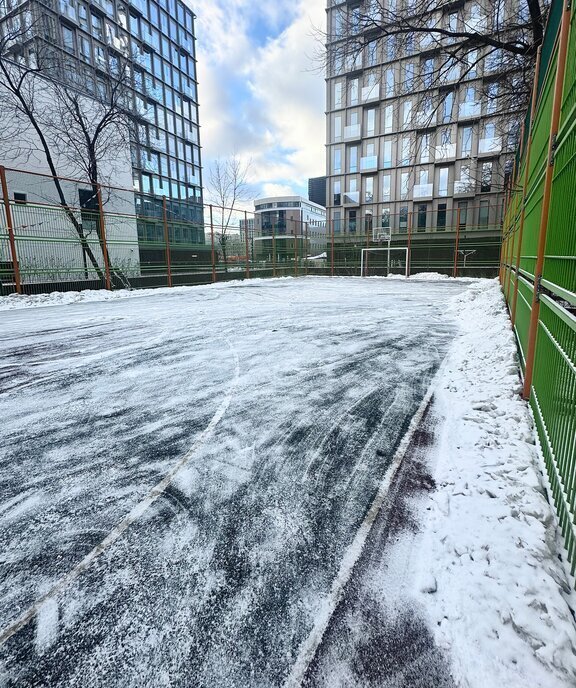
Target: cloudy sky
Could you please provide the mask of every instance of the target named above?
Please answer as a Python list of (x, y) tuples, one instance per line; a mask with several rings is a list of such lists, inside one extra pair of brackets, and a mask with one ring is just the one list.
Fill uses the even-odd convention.
[(318, 58), (319, 44), (315, 29), (323, 29), (325, 21), (325, 0), (278, 0), (263, 2), (251, 0), (188, 0), (197, 17), (196, 25), (201, 134), (205, 180), (212, 160), (236, 154), (246, 160), (252, 160), (250, 179), (256, 196), (293, 193), (307, 196), (307, 178), (324, 174), (325, 160), (324, 79)]

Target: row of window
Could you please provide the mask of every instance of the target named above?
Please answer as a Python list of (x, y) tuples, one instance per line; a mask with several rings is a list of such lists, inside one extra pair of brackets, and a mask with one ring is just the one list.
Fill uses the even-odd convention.
[(134, 190), (138, 193), (149, 195), (165, 196), (174, 199), (178, 199), (197, 203), (201, 203), (201, 188), (155, 175), (133, 170), (133, 184)]
[[(503, 150), (502, 139), (498, 135), (494, 123), (486, 123), (483, 128), (484, 138), (475, 139), (473, 127), (463, 127), (457, 131), (457, 143), (452, 140), (454, 130), (450, 128), (442, 129), (437, 135), (435, 145), (431, 134), (426, 133), (415, 138), (411, 136), (377, 140), (365, 141), (362, 146), (331, 147), (331, 168), (332, 174), (367, 172), (383, 169), (435, 162), (440, 163), (457, 157), (467, 159), (480, 155), (493, 156), (499, 155)], [(508, 137), (507, 150), (511, 152), (516, 149), (516, 138)]]
[(440, 231), (468, 228), (485, 228), (498, 226), (502, 218), (502, 205), (496, 205), (487, 200), (482, 200), (475, 206), (466, 201), (459, 201), (450, 209), (447, 203), (438, 203), (435, 208), (426, 203), (417, 203), (412, 206), (404, 205), (398, 207), (398, 212), (393, 213), (390, 208), (383, 207), (378, 215), (366, 212), (361, 216), (359, 211), (351, 209), (344, 211), (336, 210), (332, 212), (334, 234), (368, 234), (376, 238), (380, 235), (384, 235), (395, 232), (406, 233), (410, 227), (415, 232), (430, 230)]
[(444, 197), (461, 194), (486, 193), (503, 190), (503, 181), (495, 183), (499, 169), (493, 161), (485, 161), (476, 169), (470, 165), (462, 164), (457, 167), (452, 166), (420, 169), (409, 172), (401, 172), (397, 175), (383, 174), (376, 176), (348, 177), (346, 181), (339, 179), (332, 179), (332, 206), (367, 204), (405, 199), (409, 198)]
[[(405, 91), (411, 88), (421, 89), (431, 87), (433, 83), (446, 83), (460, 79), (472, 79), (482, 74), (488, 75), (502, 70), (505, 65), (513, 64), (510, 57), (498, 49), (474, 49), (467, 52), (460, 58), (444, 53), (437, 56), (424, 56), (418, 62), (413, 58), (397, 65), (396, 70), (402, 77), (401, 82)], [(387, 47), (394, 38), (389, 36), (384, 44), (384, 39), (376, 39), (368, 43), (363, 47), (354, 47), (348, 43), (332, 47), (331, 76), (335, 76), (364, 69), (370, 69), (392, 62), (397, 62), (401, 59), (397, 53), (395, 43), (392, 50)], [(411, 56), (415, 51), (409, 50), (404, 53)], [(388, 66), (385, 71), (395, 68)]]
[[(382, 82), (374, 72), (370, 72), (361, 79), (357, 77), (332, 81), (332, 96), (331, 109), (335, 110), (358, 106), (367, 102), (383, 100), (407, 93), (414, 93), (416, 89), (406, 86), (406, 82), (395, 82), (396, 71), (392, 68), (384, 71)], [(465, 102), (474, 103), (479, 102), (484, 98), (487, 102), (488, 111), (496, 111), (500, 88), (499, 82), (491, 82), (484, 84), (468, 84), (435, 94), (428, 92), (412, 99), (417, 110), (428, 110), (428, 103), (436, 105), (436, 110), (439, 104), (448, 99), (449, 113), (451, 113), (455, 102)]]
[[(142, 17), (132, 11), (128, 12), (127, 6), (120, 3), (115, 7), (113, 0), (95, 0), (95, 4), (99, 5), (111, 20), (127, 31), (129, 27), (132, 33), (141, 37), (150, 36), (154, 41), (161, 36), (155, 27), (161, 28), (162, 32), (193, 54), (194, 44), (193, 37), (194, 25), (192, 12), (180, 2), (176, 3), (172, 0), (162, 0), (158, 3), (145, 0), (132, 0), (131, 5), (139, 11)], [(86, 4), (78, 0), (60, 0), (60, 10), (61, 14), (87, 30), (89, 14)], [(100, 20), (96, 20), (94, 28), (98, 33), (93, 35), (102, 40), (102, 25), (101, 18), (95, 12), (91, 16), (98, 16)], [(157, 44), (159, 51), (160, 47), (159, 40)]]

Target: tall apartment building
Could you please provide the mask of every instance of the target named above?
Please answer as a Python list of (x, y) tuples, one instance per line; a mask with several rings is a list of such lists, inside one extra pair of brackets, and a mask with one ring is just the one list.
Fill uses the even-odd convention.
[[(467, 54), (466, 62), (446, 56), (446, 40), (424, 33), (389, 36), (381, 29), (383, 8), (409, 15), (415, 4), (412, 0), (356, 1), (330, 0), (328, 9), (327, 84), (327, 211), (336, 233), (385, 235), (406, 232), (409, 222), (414, 232), (442, 231), (455, 226), (497, 232), (502, 218), (503, 189), (516, 143), (518, 128), (499, 101), (499, 52), (480, 48)], [(490, 20), (490, 7), (473, 0), (428, 5), (430, 26), (482, 31)]]
[[(50, 62), (64, 83), (88, 96), (96, 92), (102, 79), (114, 72), (114, 62), (122, 58), (130, 62), (132, 88), (127, 104), (134, 121), (130, 144), (136, 212), (139, 217), (154, 218), (163, 211), (154, 197), (166, 196), (169, 217), (179, 224), (174, 240), (192, 244), (204, 244), (201, 159), (199, 134), (194, 25), (195, 15), (181, 0), (90, 0), (8, 0), (0, 5), (0, 28), (26, 14), (33, 29), (10, 47), (15, 60), (33, 64), (38, 54), (50, 52), (54, 57)], [(156, 239), (157, 225), (141, 220), (138, 229), (142, 242)]]

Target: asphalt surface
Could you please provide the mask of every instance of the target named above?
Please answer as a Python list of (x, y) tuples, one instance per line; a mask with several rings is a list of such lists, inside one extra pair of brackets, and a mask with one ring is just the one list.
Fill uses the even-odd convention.
[[(312, 278), (229, 284), (108, 302), (0, 312), (0, 541), (0, 626), (5, 629), (44, 595), (49, 594), (30, 619), (0, 647), (0, 684), (24, 686), (281, 686), (330, 590), (344, 553), (365, 514), (396, 449), (455, 332), (445, 313), (448, 299), (466, 287), (461, 283)], [(52, 588), (121, 523), (184, 456), (184, 463), (154, 501), (78, 575), (53, 593)], [(321, 684), (333, 653), (321, 649), (307, 680)]]

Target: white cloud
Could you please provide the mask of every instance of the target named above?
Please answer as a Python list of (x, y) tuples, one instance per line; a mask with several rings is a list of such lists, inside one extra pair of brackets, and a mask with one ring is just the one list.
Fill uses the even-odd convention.
[[(225, 157), (235, 152), (243, 157), (252, 159), (251, 182), (263, 192), (264, 188), (281, 188), (303, 193), (308, 177), (324, 174), (325, 154), (324, 78), (314, 57), (319, 47), (313, 28), (322, 27), (325, 20), (325, 0), (301, 0), (297, 3), (284, 2), (267, 3), (264, 11), (247, 0), (200, 0), (194, 8), (198, 16), (198, 46), (199, 96), (201, 108), (201, 140), (205, 168), (216, 157)], [(294, 18), (278, 36), (257, 42), (250, 34), (251, 27), (265, 19), (269, 26), (279, 26), (286, 16)]]

